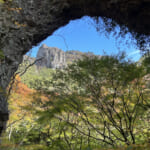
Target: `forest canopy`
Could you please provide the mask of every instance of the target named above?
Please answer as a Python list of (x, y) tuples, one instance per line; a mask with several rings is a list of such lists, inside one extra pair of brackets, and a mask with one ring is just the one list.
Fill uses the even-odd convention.
[[(116, 56), (103, 56), (99, 59), (97, 56), (87, 57), (72, 64), (62, 70), (58, 69), (54, 71), (47, 70), (39, 76), (32, 78), (32, 68), (34, 71), (35, 67), (34, 65), (27, 74), (20, 78), (24, 81), (26, 75), (33, 82), (28, 82), (26, 83), (36, 90), (27, 90), (28, 92), (27, 96), (29, 100), (24, 100), (25, 104), (17, 104), (17, 108), (12, 108), (12, 110), (20, 115), (17, 118), (13, 117), (7, 130), (10, 141), (23, 146), (30, 144), (41, 144), (49, 149), (56, 150), (54, 149), (69, 150), (91, 149), (118, 147), (121, 145), (126, 147), (126, 145), (136, 147), (141, 144), (145, 147), (149, 142), (149, 138), (150, 134), (149, 129), (150, 122), (149, 121), (149, 109), (150, 103), (149, 96), (149, 75), (147, 71), (147, 67), (142, 65), (144, 63), (135, 63), (129, 60), (127, 60), (123, 53)], [(10, 103), (14, 103), (16, 94), (20, 94), (14, 90), (11, 99), (13, 99)], [(49, 80), (44, 79), (46, 72), (49, 73)], [(22, 113), (17, 109), (21, 108)], [(15, 120), (17, 121), (13, 124), (12, 124)], [(39, 86), (37, 88), (37, 82)]]

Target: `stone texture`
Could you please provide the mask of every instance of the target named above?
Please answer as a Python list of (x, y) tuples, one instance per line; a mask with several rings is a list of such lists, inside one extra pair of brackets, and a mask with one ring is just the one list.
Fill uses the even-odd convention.
[[(38, 68), (39, 68), (43, 67), (57, 69), (55, 68), (61, 69), (65, 68), (67, 65), (72, 63), (78, 60), (78, 59), (82, 59), (84, 55), (85, 56), (89, 56), (90, 57), (95, 55), (91, 52), (84, 53), (77, 50), (72, 50), (65, 52), (62, 50), (56, 47), (48, 47), (47, 45), (43, 44), (39, 49), (37, 55), (36, 60), (39, 60), (36, 64)], [(99, 55), (97, 55), (97, 57), (102, 57)]]
[(36, 59), (38, 59), (43, 58), (39, 61), (37, 61), (36, 65), (39, 67), (44, 67), (56, 69), (57, 68), (64, 68), (66, 65), (66, 59), (65, 52), (55, 47), (49, 47), (44, 44), (39, 48)]
[[(23, 0), (14, 0), (10, 1), (5, 0), (5, 4), (0, 4), (0, 50), (2, 50), (6, 58), (0, 61), (0, 86), (4, 91), (9, 83), (11, 78), (16, 70), (17, 70), (18, 66), (22, 61), (23, 56), (31, 47), (36, 45), (54, 32), (58, 28), (67, 24), (70, 20), (80, 18), (86, 15), (93, 17), (94, 16), (101, 16), (111, 18), (119, 24), (124, 25), (129, 28), (129, 31), (135, 32), (141, 35), (150, 35), (150, 0), (85, 0)], [(0, 110), (0, 125), (4, 126), (3, 120), (7, 120), (8, 116), (2, 114), (8, 114), (7, 103), (4, 97), (1, 95), (0, 102), (1, 100)]]

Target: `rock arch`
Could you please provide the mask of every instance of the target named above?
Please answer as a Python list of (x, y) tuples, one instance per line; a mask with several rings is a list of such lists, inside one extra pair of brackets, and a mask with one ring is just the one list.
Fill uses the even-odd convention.
[(0, 3), (0, 52), (3, 53), (3, 57), (0, 60), (0, 107), (0, 135), (5, 126), (9, 115), (8, 111), (6, 98), (5, 94), (5, 90), (9, 83), (11, 78), (16, 70), (17, 70), (18, 66), (22, 61), (23, 56), (31, 47), (36, 45), (50, 35), (57, 29), (62, 26), (66, 24), (71, 20), (79, 18), (86, 15), (93, 17), (94, 16), (100, 16), (110, 18), (117, 22), (118, 24), (127, 26), (130, 32), (134, 32), (140, 35), (150, 35), (150, 0), (14, 0), (10, 1), (8, 0), (4, 0), (4, 3)]

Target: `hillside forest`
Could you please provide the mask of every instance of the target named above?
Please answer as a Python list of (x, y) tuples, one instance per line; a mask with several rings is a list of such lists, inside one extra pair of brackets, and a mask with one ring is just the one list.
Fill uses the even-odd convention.
[(9, 97), (9, 106), (10, 116), (6, 131), (3, 135), (2, 140), (1, 150), (150, 150), (150, 90), (149, 57), (147, 56), (141, 58), (138, 62), (134, 62), (126, 58), (123, 52), (121, 54), (110, 56), (105, 55), (101, 57), (93, 56), (89, 57), (87, 56), (72, 63), (63, 69), (37, 68), (36, 64), (30, 65), (30, 61), (26, 61), (21, 64), (10, 85), (11, 89)]

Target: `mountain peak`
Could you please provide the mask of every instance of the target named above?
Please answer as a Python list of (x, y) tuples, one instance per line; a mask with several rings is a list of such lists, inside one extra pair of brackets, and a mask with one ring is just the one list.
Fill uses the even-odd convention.
[(84, 55), (89, 56), (94, 56), (94, 54), (90, 52), (86, 53), (81, 52), (77, 50), (72, 50), (65, 52), (62, 50), (56, 47), (49, 47), (45, 44), (44, 44), (39, 48), (36, 59), (38, 59), (43, 58), (43, 59), (37, 62), (37, 66), (40, 67), (52, 68), (56, 69), (54, 68), (59, 68), (61, 69), (65, 67), (69, 64), (70, 64), (79, 59), (82, 59)]
[(43, 45), (39, 48), (49, 48), (46, 44), (41, 44)]
[(54, 47), (49, 47), (45, 44), (44, 44), (39, 48), (36, 59), (38, 59), (42, 58), (41, 60), (36, 63), (38, 67), (55, 68), (53, 69), (58, 68), (64, 68), (66, 65), (66, 61), (65, 52), (58, 48)]

